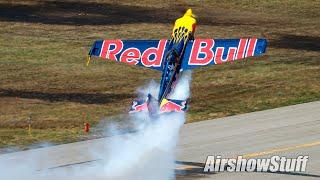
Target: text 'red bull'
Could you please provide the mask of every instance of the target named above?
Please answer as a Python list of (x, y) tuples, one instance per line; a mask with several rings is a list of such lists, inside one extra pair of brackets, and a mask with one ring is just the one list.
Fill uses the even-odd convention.
[[(257, 39), (255, 38), (248, 39), (240, 39), (237, 47), (215, 47), (215, 39), (197, 39), (193, 41), (191, 51), (186, 58), (188, 62), (188, 65), (201, 65), (201, 66), (213, 63), (216, 64), (222, 64), (222, 63), (236, 60), (251, 56), (254, 56), (254, 52), (256, 47)], [(108, 59), (122, 62), (126, 63), (130, 65), (135, 65), (140, 64), (146, 67), (160, 67), (164, 56), (167, 42), (167, 40), (162, 39), (164, 40), (160, 40), (156, 47), (150, 47), (146, 49), (140, 49), (136, 47), (130, 47), (124, 48), (123, 40), (104, 40), (101, 48), (100, 57)]]

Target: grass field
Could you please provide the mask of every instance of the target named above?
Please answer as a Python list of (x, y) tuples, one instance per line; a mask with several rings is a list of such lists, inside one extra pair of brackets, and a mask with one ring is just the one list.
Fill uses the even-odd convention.
[[(126, 113), (131, 102), (136, 96), (135, 90), (153, 79), (160, 80), (160, 73), (149, 70), (96, 59), (89, 67), (85, 67), (85, 56), (93, 41), (97, 39), (153, 39), (168, 38), (175, 18), (179, 17), (184, 9), (191, 7), (198, 16), (197, 38), (218, 38), (263, 37), (268, 39), (269, 44), (266, 56), (251, 58), (235, 63), (199, 69), (193, 72), (192, 93), (188, 115), (188, 122), (197, 121), (312, 101), (320, 100), (320, 20), (320, 2), (310, 0), (301, 1), (295, 0), (269, 0), (220, 1), (188, 0), (164, 1), (146, 0), (135, 3), (131, 1), (98, 1), (64, 1), (0, 1), (0, 147), (10, 147), (25, 148), (31, 144), (42, 142), (62, 143), (74, 141), (88, 137), (82, 131), (84, 121), (89, 123), (93, 126), (106, 117)], [(31, 119), (32, 132), (28, 134), (28, 119)]]

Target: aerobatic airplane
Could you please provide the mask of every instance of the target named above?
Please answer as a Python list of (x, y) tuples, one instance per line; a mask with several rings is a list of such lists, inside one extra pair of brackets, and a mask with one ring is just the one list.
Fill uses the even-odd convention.
[(266, 39), (249, 38), (231, 39), (194, 39), (194, 34), (196, 26), (196, 17), (189, 8), (182, 17), (176, 20), (171, 36), (170, 40), (163, 39), (159, 40), (99, 40), (94, 42), (88, 54), (87, 66), (89, 64), (91, 56), (99, 57), (128, 64), (141, 66), (163, 72), (162, 75), (158, 97), (154, 97), (149, 94), (145, 99), (133, 101), (131, 108), (129, 112), (131, 113), (143, 111), (149, 111), (149, 114), (169, 112), (183, 112), (187, 110), (187, 99), (170, 99), (170, 94), (173, 90), (178, 79), (183, 71), (205, 66), (220, 64), (237, 60), (252, 56), (258, 56), (265, 53), (267, 43)]

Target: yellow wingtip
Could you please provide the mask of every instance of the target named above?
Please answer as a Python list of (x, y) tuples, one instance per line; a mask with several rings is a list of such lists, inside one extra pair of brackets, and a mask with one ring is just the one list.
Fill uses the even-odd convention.
[(88, 66), (91, 60), (91, 58), (88, 54), (87, 57), (86, 67), (87, 66)]

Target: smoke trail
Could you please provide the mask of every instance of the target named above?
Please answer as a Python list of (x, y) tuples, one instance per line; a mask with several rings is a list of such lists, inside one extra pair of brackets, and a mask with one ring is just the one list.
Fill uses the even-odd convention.
[(190, 97), (190, 86), (192, 75), (192, 71), (183, 71), (179, 80), (179, 81), (176, 86), (173, 93), (171, 94), (169, 98), (183, 100), (185, 100)]
[[(157, 179), (161, 180), (166, 179), (174, 179), (174, 171), (175, 163), (174, 150), (178, 140), (179, 130), (185, 121), (185, 113), (173, 113), (160, 115), (159, 119), (150, 119), (148, 115), (142, 116), (138, 112), (138, 116), (134, 116), (133, 119), (140, 122), (136, 125), (145, 127), (135, 134), (131, 134), (117, 138), (112, 139), (112, 142), (109, 147), (110, 151), (106, 154), (108, 155), (106, 163), (104, 167), (106, 177), (113, 179)], [(185, 100), (189, 97), (190, 91), (191, 71), (185, 71), (181, 76), (176, 86), (175, 91), (171, 94), (170, 98)], [(155, 89), (155, 87), (160, 87), (152, 81), (149, 85), (139, 90), (144, 95), (151, 93)], [(144, 121), (140, 119), (144, 117)]]
[(137, 92), (139, 96), (139, 98), (146, 98), (148, 94), (150, 94), (154, 97), (157, 97), (159, 92), (160, 85), (153, 80), (152, 80), (145, 86), (141, 87), (137, 89)]
[[(2, 179), (9, 179), (13, 180), (22, 178), (27, 179), (78, 179), (135, 179), (158, 180), (170, 179), (174, 179), (175, 158), (174, 154), (179, 135), (179, 131), (185, 121), (185, 113), (172, 113), (160, 115), (158, 119), (152, 119), (146, 114), (142, 113), (138, 113), (129, 119), (135, 123), (135, 128), (140, 130), (136, 131), (138, 132), (121, 135), (121, 131), (113, 126), (107, 128), (115, 136), (111, 138), (106, 138), (101, 147), (90, 147), (90, 157), (100, 160), (89, 165), (80, 165), (54, 169), (44, 170), (40, 168), (44, 166), (49, 167), (56, 162), (47, 161), (46, 157), (49, 156), (48, 151), (40, 151), (34, 150), (26, 153), (27, 157), (22, 157), (14, 161), (10, 160), (6, 160), (5, 156), (0, 157), (0, 171)], [(185, 100), (190, 96), (190, 89), (191, 72), (185, 71), (180, 78), (176, 86), (175, 91), (171, 94), (170, 98)], [(149, 93), (156, 96), (160, 85), (153, 81), (144, 87), (137, 90), (144, 96)]]

